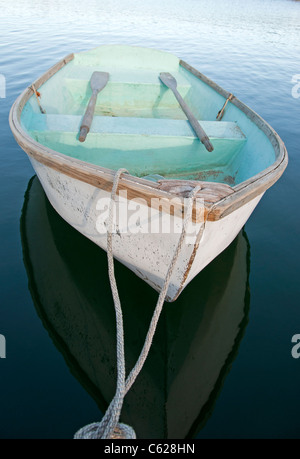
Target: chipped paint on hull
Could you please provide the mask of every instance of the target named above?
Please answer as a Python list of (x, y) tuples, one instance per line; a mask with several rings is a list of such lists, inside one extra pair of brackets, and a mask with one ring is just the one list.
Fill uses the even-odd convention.
[[(154, 215), (149, 212), (149, 207), (141, 204), (139, 208), (139, 218), (134, 221), (119, 221), (113, 239), (113, 256), (130, 269), (157, 291), (161, 290), (170, 263), (178, 243), (183, 222), (182, 218), (157, 211)], [(49, 200), (58, 213), (72, 226), (99, 246), (105, 250), (107, 246), (105, 221), (99, 218), (101, 214), (100, 209), (105, 211), (105, 203), (110, 197), (110, 193), (78, 180), (70, 177), (44, 165), (34, 159), (30, 159)], [(183, 244), (170, 284), (167, 294), (167, 301), (174, 301), (189, 282), (214, 258), (232, 242), (249, 217), (262, 195), (220, 220), (215, 222), (207, 222), (200, 242), (196, 237), (190, 242)], [(152, 223), (151, 219), (164, 218), (166, 215), (171, 221), (171, 232), (149, 232)], [(194, 227), (196, 233), (200, 235), (201, 223), (196, 223)]]

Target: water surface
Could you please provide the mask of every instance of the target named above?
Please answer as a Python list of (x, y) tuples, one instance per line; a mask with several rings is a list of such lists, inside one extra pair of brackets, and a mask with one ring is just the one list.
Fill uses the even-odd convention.
[[(90, 1), (88, 9), (79, 0), (25, 1), (4, 2), (0, 0), (0, 73), (6, 78), (6, 98), (0, 98), (1, 164), (1, 255), (0, 260), (1, 278), (0, 333), (6, 337), (7, 357), (0, 360), (0, 438), (70, 438), (79, 427), (100, 419), (113, 391), (103, 383), (103, 378), (113, 377), (115, 371), (109, 343), (113, 332), (113, 321), (107, 321), (107, 335), (101, 335), (102, 343), (89, 347), (87, 355), (97, 348), (106, 375), (92, 365), (82, 368), (82, 362), (66, 338), (78, 334), (75, 345), (90, 335), (67, 318), (72, 308), (64, 299), (68, 288), (76, 310), (84, 314), (86, 307), (105, 329), (106, 319), (99, 317), (98, 303), (110, 319), (112, 305), (108, 285), (104, 255), (94, 246), (72, 231), (49, 207), (38, 184), (28, 159), (12, 137), (7, 121), (10, 106), (22, 90), (65, 55), (105, 44), (118, 43), (146, 46), (171, 52), (188, 62), (250, 106), (272, 125), (286, 143), (290, 164), (280, 181), (267, 192), (246, 225), (245, 230), (227, 251), (194, 280), (174, 305), (167, 305), (149, 361), (134, 392), (129, 394), (124, 409), (124, 417), (131, 423), (138, 422), (137, 433), (145, 437), (168, 437), (171, 427), (167, 427), (160, 412), (166, 394), (184, 389), (176, 414), (185, 412), (190, 416), (188, 428), (176, 431), (178, 436), (200, 438), (299, 438), (299, 410), (300, 361), (291, 357), (291, 337), (300, 331), (299, 290), (299, 211), (300, 173), (298, 138), (300, 119), (300, 100), (292, 97), (292, 76), (300, 73), (300, 3), (287, 0), (224, 0), (150, 1), (124, 0)], [(207, 315), (216, 311), (222, 302), (240, 313), (231, 331), (222, 356), (211, 354), (217, 374), (211, 377), (206, 403), (185, 396), (186, 392), (193, 394), (189, 376), (184, 380), (183, 368), (187, 368), (198, 347), (190, 340), (207, 330)], [(132, 363), (141, 343), (157, 297), (153, 291), (119, 266), (119, 280), (122, 299), (129, 318), (127, 329), (138, 334), (128, 342), (128, 366)], [(85, 268), (69, 247), (73, 245), (94, 268), (87, 277)], [(50, 269), (55, 259), (48, 259), (51, 243), (56, 249), (63, 271)], [(49, 317), (51, 301), (57, 316), (67, 320), (54, 323)], [(60, 271), (66, 276), (66, 288), (56, 289)], [(152, 375), (155, 367), (160, 375), (167, 367), (170, 373), (166, 380)], [(201, 383), (201, 368), (206, 365), (199, 356), (196, 382)], [(31, 242), (24, 235), (25, 219), (30, 226)], [(221, 335), (214, 331), (216, 351), (220, 350), (219, 341)], [(149, 408), (145, 415), (140, 408), (144, 400)], [(166, 325), (170, 335), (166, 341), (162, 339)], [(127, 284), (135, 286), (137, 294), (128, 291)], [(34, 274), (33, 259), (41, 262)], [(175, 406), (169, 397), (169, 414)], [(218, 314), (212, 320), (213, 326), (218, 324)], [(29, 208), (34, 210), (26, 220)], [(242, 267), (235, 269), (237, 259)], [(37, 282), (36, 272), (42, 274)]]

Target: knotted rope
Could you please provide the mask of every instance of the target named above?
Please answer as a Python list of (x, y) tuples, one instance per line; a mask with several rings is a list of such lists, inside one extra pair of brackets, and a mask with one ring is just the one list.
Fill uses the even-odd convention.
[(42, 107), (40, 102), (39, 97), (41, 97), (41, 95), (36, 89), (33, 83), (29, 88), (33, 91), (36, 97), (39, 108), (42, 114), (46, 114), (46, 112)]
[(188, 224), (191, 219), (194, 199), (201, 187), (197, 186), (189, 193), (187, 210), (178, 244), (169, 267), (152, 317), (143, 348), (135, 365), (125, 380), (125, 372), (124, 336), (122, 311), (115, 277), (112, 244), (113, 221), (115, 200), (117, 190), (120, 178), (123, 173), (128, 171), (125, 169), (119, 169), (115, 175), (111, 195), (111, 199), (109, 211), (109, 221), (107, 233), (107, 252), (109, 276), (116, 314), (117, 342), (117, 382), (116, 393), (100, 423), (93, 423), (86, 426), (77, 431), (74, 437), (76, 439), (98, 439), (121, 438), (136, 438), (134, 430), (129, 426), (119, 423), (120, 416), (124, 398), (140, 372), (147, 357), (149, 352), (162, 308), (165, 300), (172, 275), (183, 244), (185, 239)]
[(226, 107), (229, 101), (230, 101), (235, 97), (234, 95), (230, 93), (223, 106), (219, 111), (216, 117), (216, 121), (217, 120), (221, 121), (223, 117), (225, 110)]

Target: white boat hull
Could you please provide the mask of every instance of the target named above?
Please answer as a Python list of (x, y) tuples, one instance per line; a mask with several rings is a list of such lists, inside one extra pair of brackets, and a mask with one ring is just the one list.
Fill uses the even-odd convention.
[[(125, 197), (117, 202), (117, 209), (115, 217), (115, 229), (113, 240), (113, 256), (130, 269), (157, 291), (161, 290), (166, 274), (179, 240), (183, 222), (182, 217), (157, 211), (149, 212), (149, 207), (138, 201), (127, 200)], [(107, 249), (107, 236), (106, 231), (110, 193), (87, 183), (66, 175), (30, 157), (31, 162), (51, 204), (60, 215), (72, 226), (103, 249)], [(191, 280), (232, 242), (246, 222), (264, 193), (262, 193), (253, 199), (223, 218), (216, 221), (207, 221), (201, 237), (203, 222), (193, 224), (193, 232), (187, 238), (183, 245), (173, 273), (167, 294), (167, 301), (174, 301)]]

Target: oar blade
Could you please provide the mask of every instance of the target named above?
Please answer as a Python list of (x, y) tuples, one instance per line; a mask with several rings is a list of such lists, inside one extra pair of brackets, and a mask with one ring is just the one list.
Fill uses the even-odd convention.
[(98, 92), (102, 90), (106, 85), (108, 81), (109, 77), (109, 73), (107, 72), (94, 71), (91, 77), (90, 84), (92, 91)]
[(90, 85), (92, 90), (92, 94), (90, 99), (84, 116), (80, 127), (79, 140), (80, 142), (84, 142), (89, 131), (93, 120), (94, 113), (97, 97), (99, 93), (106, 85), (108, 81), (109, 77), (109, 73), (105, 72), (95, 71), (92, 75), (90, 81)]
[(172, 90), (176, 90), (177, 86), (177, 82), (176, 80), (170, 73), (166, 72), (161, 72), (159, 76), (159, 77), (163, 84), (167, 86), (168, 88)]

